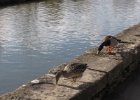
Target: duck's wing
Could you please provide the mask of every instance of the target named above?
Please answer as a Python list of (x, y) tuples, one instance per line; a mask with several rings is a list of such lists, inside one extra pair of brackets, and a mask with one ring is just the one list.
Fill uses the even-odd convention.
[(118, 41), (119, 43), (121, 40), (113, 36), (109, 35), (105, 37), (102, 42), (105, 42), (111, 39), (112, 38)]
[(81, 72), (81, 73), (85, 71), (88, 66), (86, 65), (88, 64), (78, 63), (73, 63), (75, 64), (71, 64), (72, 70), (76, 72)]
[(110, 36), (106, 36), (102, 41), (102, 43), (109, 41), (112, 36), (108, 35)]
[(121, 40), (113, 36), (110, 38), (112, 38), (118, 41), (119, 42), (121, 42)]

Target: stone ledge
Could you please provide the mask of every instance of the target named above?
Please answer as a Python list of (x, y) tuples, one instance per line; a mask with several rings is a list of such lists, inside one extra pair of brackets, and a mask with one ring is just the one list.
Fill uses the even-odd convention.
[[(102, 51), (100, 55), (96, 55), (96, 48), (93, 48), (87, 51), (83, 54), (74, 59), (68, 63), (78, 62), (81, 63), (87, 63), (89, 67), (88, 68), (84, 73), (82, 77), (78, 79), (76, 83), (73, 83), (69, 80), (67, 80), (61, 79), (57, 85), (53, 84), (55, 83), (54, 76), (49, 74), (47, 74), (37, 79), (37, 83), (34, 83), (34, 84), (30, 82), (25, 85), (20, 87), (14, 91), (0, 96), (0, 100), (91, 100), (92, 97), (93, 99), (95, 95), (101, 91), (108, 85), (112, 83), (115, 79), (120, 77), (124, 70), (128, 67), (133, 70), (137, 67), (134, 66), (140, 66), (139, 60), (136, 59), (140, 59), (140, 24), (138, 24), (116, 35), (116, 37), (120, 38), (122, 40), (128, 41), (134, 43), (128, 43), (120, 44), (117, 46), (118, 50), (117, 52), (110, 54), (106, 54), (104, 50)], [(56, 74), (57, 70), (61, 70), (63, 69), (65, 64), (63, 64), (53, 70), (52, 70), (48, 73)]]

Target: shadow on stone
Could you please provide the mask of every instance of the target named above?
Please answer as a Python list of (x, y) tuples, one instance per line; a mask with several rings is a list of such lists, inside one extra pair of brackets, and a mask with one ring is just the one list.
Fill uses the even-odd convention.
[(140, 37), (140, 35), (138, 34), (136, 35), (134, 35)]
[(93, 71), (97, 71), (102, 73), (106, 73), (107, 75), (107, 72), (105, 71), (94, 69), (90, 68), (86, 68)]
[(67, 85), (62, 84), (58, 84), (58, 86), (61, 86), (73, 89), (78, 90), (80, 89), (77, 87), (75, 87)]

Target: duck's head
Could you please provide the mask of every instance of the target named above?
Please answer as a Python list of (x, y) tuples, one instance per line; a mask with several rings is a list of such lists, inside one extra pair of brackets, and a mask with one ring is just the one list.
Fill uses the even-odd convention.
[(97, 53), (98, 54), (99, 54), (101, 50), (102, 50), (104, 46), (110, 46), (111, 43), (110, 38), (106, 38), (108, 39), (104, 39), (104, 40), (98, 48)]
[(55, 77), (56, 81), (56, 85), (57, 84), (60, 78), (65, 72), (66, 71), (61, 71), (57, 72), (57, 73)]
[(104, 43), (102, 43), (98, 48), (97, 53), (98, 55), (103, 48), (104, 46)]

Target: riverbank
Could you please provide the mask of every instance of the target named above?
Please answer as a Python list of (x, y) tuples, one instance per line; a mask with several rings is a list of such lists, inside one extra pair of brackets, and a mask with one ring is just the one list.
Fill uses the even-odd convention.
[(20, 87), (14, 91), (3, 95), (1, 96), (0, 97), (1, 100), (35, 100), (33, 99), (40, 100), (60, 100), (58, 99), (65, 100), (89, 100), (93, 99), (100, 97), (99, 95), (104, 92), (100, 92), (103, 91), (108, 86), (113, 84), (116, 80), (117, 79), (122, 76), (126, 69), (130, 71), (134, 70), (135, 68), (139, 66), (140, 58), (140, 24), (138, 24), (116, 35), (119, 39), (130, 42), (131, 43), (119, 44), (117, 47), (117, 51), (115, 51), (115, 53), (110, 54), (106, 54), (105, 50), (102, 51), (100, 55), (97, 55), (96, 52), (97, 48), (93, 48), (87, 51), (83, 54), (81, 55), (66, 64), (76, 62), (83, 63), (87, 63), (89, 67), (88, 68), (84, 73), (82, 78), (81, 78), (75, 83), (73, 83), (69, 80), (67, 80), (61, 79), (57, 85), (53, 84), (55, 83), (54, 75), (58, 70), (62, 70), (63, 69), (65, 64), (63, 64), (52, 70), (47, 74), (39, 78)]

